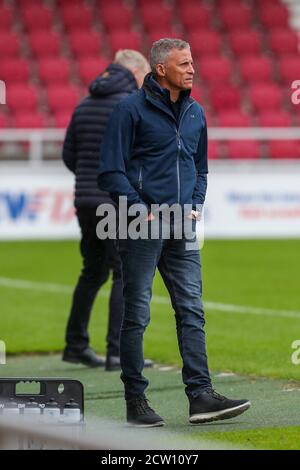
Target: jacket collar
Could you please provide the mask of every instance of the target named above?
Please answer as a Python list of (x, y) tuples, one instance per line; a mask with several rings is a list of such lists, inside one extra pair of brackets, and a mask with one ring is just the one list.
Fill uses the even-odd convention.
[[(162, 88), (156, 79), (154, 74), (150, 71), (145, 77), (143, 85), (143, 89), (147, 100), (163, 111), (169, 115), (176, 121), (173, 113), (170, 107), (171, 100), (170, 99), (170, 93), (168, 89)], [(193, 100), (190, 96), (190, 90), (185, 90), (180, 92), (179, 100), (183, 101), (182, 102), (182, 106), (181, 115), (185, 109), (188, 104), (193, 102)]]

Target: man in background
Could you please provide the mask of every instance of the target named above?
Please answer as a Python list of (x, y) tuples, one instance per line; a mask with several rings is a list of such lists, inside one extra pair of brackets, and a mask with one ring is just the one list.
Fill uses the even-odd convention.
[[(68, 169), (75, 174), (75, 202), (76, 214), (81, 231), (80, 251), (83, 259), (83, 268), (74, 291), (71, 309), (66, 331), (66, 345), (63, 355), (63, 361), (83, 364), (90, 367), (106, 366), (106, 370), (115, 370), (120, 368), (119, 349), (119, 342), (120, 330), (123, 313), (123, 291), (121, 263), (114, 240), (101, 240), (96, 237), (96, 226), (100, 219), (96, 217), (96, 208), (103, 203), (113, 203), (108, 193), (99, 190), (97, 183), (97, 175), (99, 164), (99, 150), (107, 122), (116, 103), (142, 86), (144, 77), (149, 71), (149, 64), (143, 55), (133, 50), (121, 50), (116, 53), (113, 63), (109, 65), (107, 69), (90, 84), (89, 89), (90, 94), (76, 107), (66, 133), (63, 149), (63, 160)], [(106, 359), (97, 356), (89, 345), (88, 325), (93, 304), (100, 287), (107, 281), (111, 270), (113, 274), (112, 288), (110, 293)], [(145, 366), (151, 366), (153, 361), (147, 360)]]

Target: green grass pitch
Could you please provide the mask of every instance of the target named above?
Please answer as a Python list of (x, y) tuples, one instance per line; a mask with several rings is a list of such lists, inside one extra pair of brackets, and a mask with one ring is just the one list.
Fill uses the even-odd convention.
[[(214, 440), (246, 446), (269, 448), (297, 448), (300, 421), (287, 419), (286, 409), (291, 411), (292, 401), (300, 386), (300, 365), (294, 365), (291, 360), (293, 341), (300, 338), (299, 274), (300, 254), (300, 240), (243, 240), (221, 241), (211, 240), (206, 242), (202, 251), (203, 279), (203, 298), (206, 305), (206, 322), (207, 342), (210, 368), (214, 371), (233, 372), (247, 378), (247, 385), (242, 391), (248, 397), (254, 396), (268, 401), (268, 394), (259, 377), (269, 378), (268, 384), (270, 397), (276, 398), (276, 378), (282, 384), (282, 388), (291, 389), (278, 404), (273, 419), (269, 413), (262, 422), (261, 415), (256, 414), (255, 407), (243, 416), (243, 424), (251, 416), (251, 428), (235, 425), (233, 419), (231, 428), (213, 427)], [(62, 350), (64, 343), (64, 331), (69, 310), (72, 290), (80, 271), (80, 259), (77, 242), (0, 242), (0, 340), (5, 341), (8, 353), (12, 354), (32, 352), (56, 352)], [(145, 336), (145, 355), (159, 362), (180, 367), (180, 360), (177, 349), (173, 314), (162, 279), (157, 275), (155, 279), (151, 309), (151, 322)], [(90, 327), (91, 345), (104, 355), (109, 285), (106, 285), (97, 298)], [(228, 389), (216, 386), (221, 393), (225, 391), (235, 395), (239, 388), (233, 384)], [(0, 367), (1, 376), (8, 375), (10, 364)], [(11, 357), (8, 362), (13, 365), (15, 359)], [(187, 435), (191, 432), (186, 426), (185, 431)], [(184, 401), (182, 391), (178, 392)]]

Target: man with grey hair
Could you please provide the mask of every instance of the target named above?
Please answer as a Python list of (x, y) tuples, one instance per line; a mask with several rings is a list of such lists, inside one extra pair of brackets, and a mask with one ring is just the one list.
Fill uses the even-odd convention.
[[(114, 62), (90, 84), (89, 89), (90, 94), (76, 107), (66, 134), (63, 150), (63, 159), (65, 164), (75, 175), (75, 203), (76, 213), (81, 232), (80, 252), (83, 258), (83, 268), (75, 289), (66, 334), (66, 345), (63, 355), (64, 362), (81, 363), (90, 367), (106, 366), (106, 370), (113, 370), (120, 369), (119, 348), (120, 327), (124, 308), (123, 303), (121, 262), (113, 240), (99, 240), (96, 235), (96, 227), (99, 220), (96, 216), (96, 209), (102, 203), (113, 203), (107, 192), (100, 191), (97, 185), (97, 172), (99, 164), (99, 148), (107, 122), (115, 105), (123, 98), (136, 91), (142, 85), (145, 74), (149, 72), (149, 63), (142, 54), (134, 50), (121, 50), (116, 53)], [(89, 345), (88, 325), (91, 311), (95, 298), (100, 288), (108, 278), (110, 271), (114, 274), (109, 306), (109, 321), (107, 337), (107, 349), (106, 360), (96, 355)], [(147, 365), (151, 365), (153, 361), (148, 361)]]
[[(188, 43), (179, 39), (165, 38), (154, 43), (150, 55), (151, 72), (145, 78), (142, 90), (124, 100), (114, 109), (103, 140), (98, 181), (100, 188), (109, 192), (116, 201), (121, 196), (126, 196), (128, 205), (138, 204), (145, 212), (150, 226), (156, 217), (151, 210), (152, 204), (180, 205), (183, 209), (183, 217), (193, 219), (194, 241), (196, 241), (195, 227), (196, 219), (200, 217), (206, 193), (207, 181), (207, 132), (205, 116), (202, 107), (190, 97), (193, 82), (194, 70), (190, 47)], [(178, 239), (174, 235), (175, 225), (171, 220), (170, 229), (173, 234), (169, 239), (162, 237), (119, 240), (123, 269), (125, 309), (120, 342), (120, 356), (127, 408), (127, 421), (136, 426), (160, 426), (164, 424), (163, 419), (151, 409), (144, 394), (149, 382), (142, 374), (144, 364), (143, 355), (143, 333), (150, 320), (150, 304), (154, 274), (157, 266), (170, 295), (175, 314), (178, 343), (183, 363), (182, 376), (190, 406), (190, 424), (197, 424), (236, 416), (250, 407), (249, 400), (232, 400), (220, 395), (213, 390), (207, 362), (205, 339), (200, 257), (197, 242), (189, 250), (185, 235)]]

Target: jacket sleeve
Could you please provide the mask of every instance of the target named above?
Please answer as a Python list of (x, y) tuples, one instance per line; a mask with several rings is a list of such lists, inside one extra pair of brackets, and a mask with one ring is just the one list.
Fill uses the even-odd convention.
[(131, 111), (120, 102), (115, 107), (108, 123), (102, 142), (100, 154), (100, 165), (98, 177), (98, 185), (100, 189), (109, 192), (113, 200), (117, 201), (118, 197), (123, 196), (127, 197), (128, 206), (138, 203), (147, 206), (128, 179), (126, 172), (126, 166), (131, 154), (133, 145), (136, 125), (136, 120)]
[(203, 205), (205, 200), (207, 187), (208, 160), (207, 149), (208, 151), (207, 133), (207, 129), (206, 120), (204, 114), (203, 115), (204, 123), (202, 128), (197, 150), (196, 154), (194, 158), (196, 168), (197, 176), (196, 184), (195, 184), (192, 201), (194, 210), (196, 209), (196, 205)]
[(68, 169), (74, 173), (75, 173), (76, 167), (76, 143), (74, 125), (74, 115), (73, 115), (66, 132), (66, 135), (64, 140), (62, 157), (64, 162)]

